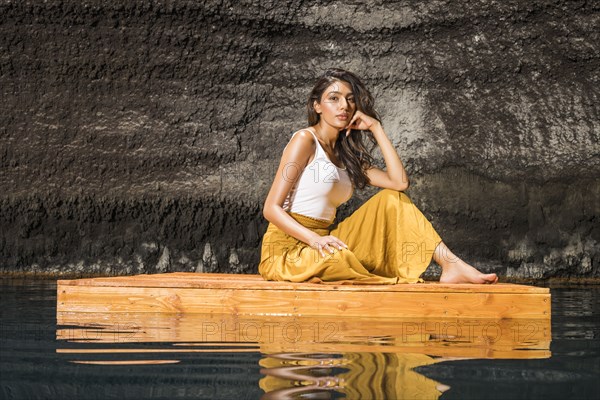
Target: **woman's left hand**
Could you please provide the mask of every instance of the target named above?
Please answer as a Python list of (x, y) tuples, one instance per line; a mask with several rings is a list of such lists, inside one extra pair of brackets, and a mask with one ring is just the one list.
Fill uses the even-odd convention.
[(357, 110), (354, 115), (350, 122), (346, 127), (346, 136), (349, 136), (350, 130), (354, 129), (359, 130), (370, 130), (379, 124), (380, 125), (379, 121), (367, 115), (362, 112)]

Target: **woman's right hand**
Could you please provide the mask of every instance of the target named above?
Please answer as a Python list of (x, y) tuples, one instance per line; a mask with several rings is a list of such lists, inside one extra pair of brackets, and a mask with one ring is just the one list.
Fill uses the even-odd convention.
[(359, 130), (368, 130), (373, 131), (373, 127), (374, 128), (382, 125), (379, 121), (373, 117), (371, 117), (358, 110), (357, 110), (349, 123), (346, 127), (346, 135), (347, 137), (352, 129)]
[(325, 236), (318, 236), (310, 242), (310, 246), (320, 252), (321, 256), (325, 257), (326, 255), (325, 251), (330, 253), (334, 253), (336, 248), (341, 251), (343, 247), (347, 249), (349, 247), (338, 238), (332, 235), (327, 235)]

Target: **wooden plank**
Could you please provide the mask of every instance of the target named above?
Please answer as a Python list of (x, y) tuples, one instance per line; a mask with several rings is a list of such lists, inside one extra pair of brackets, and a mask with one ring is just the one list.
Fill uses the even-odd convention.
[(126, 276), (69, 280), (58, 280), (58, 286), (95, 286), (144, 287), (148, 288), (153, 287), (230, 289), (281, 290), (309, 291), (390, 292), (457, 292), (480, 293), (519, 293), (548, 294), (550, 289), (532, 286), (512, 284), (444, 284), (437, 282), (430, 282), (414, 284), (384, 285), (355, 285), (331, 283), (324, 284), (299, 283), (266, 281), (258, 275), (181, 273), (167, 273), (161, 274)]
[[(359, 317), (368, 315), (380, 318), (415, 317), (450, 317), (473, 318), (550, 318), (550, 295), (526, 293), (444, 291), (389, 291), (371, 290), (375, 285), (359, 291), (315, 290), (264, 289), (160, 287), (59, 285), (57, 289), (57, 312), (156, 312), (179, 313), (216, 313), (220, 314), (284, 316), (297, 315)], [(494, 285), (481, 285), (489, 288)], [(407, 287), (412, 285), (393, 285)]]

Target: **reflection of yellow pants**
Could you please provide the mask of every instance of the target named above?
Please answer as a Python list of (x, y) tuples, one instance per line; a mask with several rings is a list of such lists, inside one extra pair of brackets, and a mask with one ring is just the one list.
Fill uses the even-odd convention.
[[(439, 383), (416, 372), (412, 369), (421, 366), (433, 364), (437, 361), (427, 355), (419, 354), (385, 353), (344, 353), (342, 358), (327, 358), (322, 356), (314, 359), (313, 365), (304, 361), (300, 354), (298, 360), (294, 362), (293, 355), (288, 355), (284, 360), (275, 355), (268, 355), (259, 362), (264, 369), (260, 371), (265, 375), (259, 382), (260, 388), (267, 394), (272, 394), (264, 398), (292, 398), (283, 396), (294, 391), (298, 392), (304, 387), (306, 392), (333, 390), (345, 394), (349, 399), (438, 399), (441, 393), (438, 388)], [(318, 380), (323, 381), (330, 380), (336, 382), (337, 387), (329, 389), (317, 386)], [(333, 362), (332, 368), (327, 368), (328, 360)], [(333, 367), (337, 368), (340, 372), (336, 372)]]
[(335, 282), (375, 284), (413, 283), (422, 281), (420, 277), (430, 263), (434, 250), (442, 240), (431, 224), (404, 193), (384, 188), (369, 199), (351, 215), (339, 223), (335, 229), (330, 230), (331, 223), (294, 213), (288, 213), (299, 223), (322, 236), (330, 234), (342, 240), (350, 248), (340, 250), (336, 248), (334, 253), (323, 257), (317, 250), (285, 233), (270, 222), (263, 238), (259, 271), (266, 280), (273, 280), (299, 282), (307, 281), (318, 282)]

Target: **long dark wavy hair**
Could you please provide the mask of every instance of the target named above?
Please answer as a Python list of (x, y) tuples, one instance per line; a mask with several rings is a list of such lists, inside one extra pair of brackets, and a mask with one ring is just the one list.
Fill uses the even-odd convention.
[[(336, 157), (345, 165), (351, 181), (354, 187), (361, 189), (370, 183), (365, 171), (373, 165), (374, 158), (370, 154), (377, 142), (369, 130), (352, 130), (346, 138), (345, 131), (339, 134), (334, 149)], [(333, 83), (341, 81), (350, 85), (355, 99), (356, 109), (377, 120), (381, 123), (381, 118), (374, 108), (374, 99), (372, 95), (359, 78), (351, 72), (338, 68), (331, 68), (326, 71), (318, 79), (311, 92), (307, 102), (308, 122), (310, 126), (317, 124), (321, 116), (314, 110), (314, 102), (320, 103), (324, 91)], [(368, 138), (372, 145), (370, 149), (365, 148), (364, 138)]]

